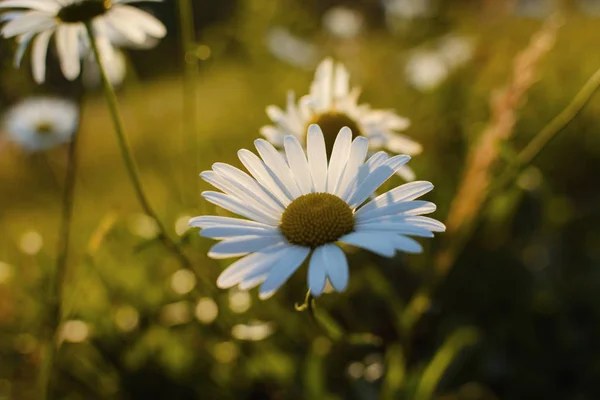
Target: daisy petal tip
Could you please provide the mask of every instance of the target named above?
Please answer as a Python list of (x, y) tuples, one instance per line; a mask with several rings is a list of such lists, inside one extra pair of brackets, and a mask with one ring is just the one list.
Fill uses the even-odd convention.
[(345, 126), (341, 128), (338, 134), (339, 135), (350, 136), (351, 138), (352, 134), (352, 130), (347, 126)]
[(266, 300), (270, 298), (275, 294), (276, 290), (267, 291), (263, 291), (262, 288), (260, 291), (259, 289), (259, 294), (258, 296), (260, 300)]

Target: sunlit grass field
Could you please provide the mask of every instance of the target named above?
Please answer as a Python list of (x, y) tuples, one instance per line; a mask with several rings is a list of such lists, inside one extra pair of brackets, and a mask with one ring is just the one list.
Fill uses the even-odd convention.
[[(596, 183), (600, 157), (600, 99), (595, 96), (516, 179), (476, 212), (482, 217), (441, 282), (436, 282), (436, 254), (454, 239), (445, 233), (421, 242), (426, 250), (420, 255), (399, 254), (392, 260), (349, 248), (350, 283), (346, 292), (326, 294), (316, 300), (317, 324), (307, 312), (294, 309), (306, 295), (306, 267), (302, 267), (270, 300), (259, 300), (255, 289), (249, 293), (216, 288), (215, 281), (230, 260), (212, 260), (206, 255), (213, 242), (186, 226), (190, 217), (208, 214), (226, 215), (199, 195), (211, 187), (197, 176), (217, 161), (242, 167), (235, 153), (242, 148), (252, 149), (260, 127), (270, 123), (264, 111), (268, 104), (284, 106), (287, 90), (306, 93), (315, 68), (296, 68), (271, 56), (258, 34), (239, 39), (240, 53), (217, 52), (199, 63), (195, 125), (186, 130), (183, 75), (175, 72), (149, 73), (146, 55), (132, 55), (129, 68), (145, 74), (130, 74), (118, 92), (120, 108), (145, 190), (160, 219), (194, 265), (192, 275), (161, 244), (155, 224), (139, 206), (127, 176), (102, 90), (82, 94), (74, 217), (63, 299), (63, 326), (51, 380), (60, 399), (497, 399), (593, 399), (599, 397), (600, 349), (599, 190)], [(455, 31), (474, 38), (473, 58), (455, 70), (435, 90), (419, 91), (408, 83), (403, 70), (415, 42), (430, 43), (422, 37), (437, 37), (434, 27), (411, 36), (373, 29), (352, 40), (322, 40), (319, 56), (332, 56), (349, 67), (352, 83), (362, 88), (361, 100), (377, 108), (392, 108), (412, 121), (405, 133), (422, 144), (425, 151), (410, 161), (418, 179), (431, 181), (436, 189), (425, 197), (439, 207), (433, 217), (445, 221), (470, 156), (490, 120), (490, 98), (511, 81), (515, 56), (524, 49), (544, 21), (524, 18), (490, 19), (489, 23), (463, 10), (447, 13)], [(36, 377), (43, 362), (42, 341), (48, 285), (54, 271), (66, 160), (66, 145), (31, 155), (4, 141), (0, 157), (0, 399), (37, 399)], [(598, 18), (567, 14), (550, 50), (535, 65), (535, 81), (515, 110), (517, 118), (511, 137), (494, 148), (499, 155), (490, 172), (493, 178), (569, 103), (600, 65)], [(0, 74), (7, 99), (26, 97), (8, 77), (17, 74), (9, 64)], [(405, 182), (395, 176), (382, 187), (385, 191)], [(150, 51), (153, 62), (161, 63), (160, 49)], [(214, 31), (206, 31), (207, 42), (216, 41)], [(64, 83), (64, 93), (81, 92)], [(166, 60), (166, 64), (179, 67), (179, 60)], [(239, 25), (246, 35), (251, 27)]]

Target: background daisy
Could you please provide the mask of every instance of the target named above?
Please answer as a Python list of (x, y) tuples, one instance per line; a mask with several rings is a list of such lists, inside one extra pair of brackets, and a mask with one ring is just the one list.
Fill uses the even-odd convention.
[(297, 137), (287, 136), (283, 141), (285, 156), (281, 155), (269, 142), (261, 139), (254, 142), (261, 159), (246, 149), (239, 151), (239, 158), (251, 175), (227, 164), (215, 163), (212, 171), (204, 171), (200, 177), (224, 192), (204, 192), (202, 197), (215, 204), (248, 219), (241, 219), (217, 216), (201, 216), (191, 220), (190, 225), (201, 228), (200, 235), (222, 240), (210, 250), (208, 256), (215, 258), (244, 257), (234, 263), (221, 274), (217, 281), (218, 287), (225, 288), (237, 285), (244, 290), (260, 285), (260, 298), (269, 297), (292, 275), (305, 260), (309, 258), (308, 285), (312, 294), (317, 296), (322, 293), (328, 279), (337, 291), (345, 291), (349, 278), (348, 262), (337, 242), (366, 249), (385, 257), (393, 257), (397, 250), (415, 254), (422, 251), (421, 245), (407, 235), (432, 237), (434, 231), (444, 231), (444, 225), (437, 221), (420, 215), (433, 212), (436, 208), (433, 203), (414, 200), (434, 188), (430, 182), (413, 182), (393, 189), (364, 204), (374, 192), (409, 160), (410, 156), (400, 155), (389, 158), (385, 152), (378, 152), (366, 161), (369, 142), (365, 137), (352, 138), (352, 133), (348, 127), (340, 129), (328, 163), (325, 138), (318, 125), (311, 125), (308, 130), (306, 155)]
[[(370, 150), (384, 149), (396, 153), (415, 155), (422, 151), (421, 145), (404, 135), (396, 133), (405, 129), (410, 125), (409, 120), (396, 114), (393, 110), (374, 110), (367, 104), (358, 104), (360, 89), (356, 87), (351, 89), (349, 82), (350, 74), (343, 64), (334, 62), (329, 58), (322, 61), (316, 70), (309, 94), (302, 97), (297, 103), (293, 92), (289, 92), (285, 111), (274, 105), (267, 107), (267, 114), (274, 124), (262, 127), (261, 134), (276, 146), (281, 147), (285, 136), (292, 135), (304, 143), (307, 129), (310, 124), (318, 124), (324, 132), (327, 153), (331, 154), (333, 144), (339, 130), (346, 126), (350, 128), (354, 137), (363, 136), (369, 139)], [(398, 171), (406, 180), (414, 180), (414, 174), (407, 166)]]
[(120, 35), (123, 39), (118, 42), (127, 41), (142, 45), (148, 42), (149, 38), (163, 38), (166, 34), (166, 29), (160, 21), (151, 15), (127, 4), (138, 0), (5, 0), (0, 3), (0, 9), (26, 9), (22, 11), (10, 11), (3, 16), (2, 20), (7, 21), (0, 32), (4, 38), (17, 37), (18, 47), (14, 63), (19, 66), (26, 49), (31, 42), (32, 50), (32, 67), (34, 79), (40, 84), (45, 80), (46, 58), (50, 40), (54, 35), (62, 72), (67, 79), (73, 80), (79, 76), (81, 68), (81, 59), (89, 50), (89, 41), (84, 24), (91, 22), (103, 61), (110, 63), (113, 56), (113, 47), (111, 40)]
[(37, 97), (26, 99), (16, 104), (6, 112), (3, 121), (3, 129), (7, 139), (25, 150), (33, 152), (45, 150), (70, 141), (78, 128), (79, 120), (79, 108), (74, 102), (65, 99), (49, 97)]

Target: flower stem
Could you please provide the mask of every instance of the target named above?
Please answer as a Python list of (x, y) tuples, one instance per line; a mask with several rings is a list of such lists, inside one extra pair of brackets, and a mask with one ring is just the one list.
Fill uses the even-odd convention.
[(139, 202), (146, 214), (155, 220), (160, 233), (159, 238), (166, 248), (175, 255), (183, 267), (192, 270), (192, 264), (176, 243), (170, 238), (165, 227), (150, 204), (142, 186), (139, 176), (138, 169), (132, 154), (129, 142), (125, 133), (122, 120), (118, 106), (118, 102), (116, 94), (112, 85), (108, 79), (91, 23), (87, 22), (86, 28), (93, 52), (99, 67), (100, 72), (108, 106), (114, 125), (123, 160), (125, 164), (132, 185)]
[(67, 168), (62, 199), (62, 212), (57, 250), (57, 256), (54, 276), (50, 279), (48, 299), (49, 303), (47, 321), (43, 329), (43, 336), (44, 342), (43, 346), (42, 363), (39, 379), (40, 399), (52, 398), (51, 376), (55, 357), (58, 350), (58, 336), (63, 312), (62, 308), (63, 290), (66, 274), (70, 239), (76, 181), (77, 161), (77, 147), (79, 140), (79, 131), (73, 135), (68, 147)]
[[(197, 129), (197, 96), (198, 62), (197, 57), (191, 53), (195, 45), (195, 29), (193, 8), (191, 0), (179, 0), (177, 4), (179, 14), (180, 30), (183, 59), (185, 66), (185, 70), (183, 82), (183, 131), (184, 137), (188, 139), (192, 154), (191, 164), (196, 172), (199, 167), (199, 161)], [(193, 200), (196, 196), (198, 188), (196, 179), (191, 187), (195, 188), (192, 196)], [(188, 144), (184, 139), (184, 145), (183, 149), (186, 149)], [(186, 176), (182, 182), (186, 182)]]

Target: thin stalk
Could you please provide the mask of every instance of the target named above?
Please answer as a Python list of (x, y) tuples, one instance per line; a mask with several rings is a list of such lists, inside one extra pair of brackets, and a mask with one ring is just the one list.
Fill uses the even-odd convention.
[[(481, 208), (483, 211), (492, 198), (515, 181), (515, 177), (524, 169), (531, 164), (542, 151), (585, 107), (600, 88), (600, 68), (590, 77), (568, 105), (539, 132), (517, 155), (512, 163), (507, 166), (496, 181), (498, 183), (488, 186)], [(410, 332), (427, 308), (418, 306), (423, 299), (429, 299), (435, 289), (444, 279), (454, 262), (466, 245), (485, 214), (484, 212), (479, 212), (476, 218), (455, 237), (452, 244), (441, 253), (439, 253), (435, 263), (436, 265), (435, 275), (430, 285), (420, 290), (413, 298), (407, 307), (405, 315), (408, 322), (406, 328)]]
[[(183, 120), (184, 150), (188, 148), (187, 138), (192, 154), (192, 160), (191, 165), (195, 171), (189, 176), (195, 176), (199, 168), (199, 161), (197, 127), (197, 92), (198, 68), (198, 61), (196, 56), (192, 54), (195, 44), (195, 29), (193, 8), (191, 0), (179, 0), (177, 4), (178, 8), (179, 16), (182, 53), (185, 66), (183, 85)], [(198, 190), (198, 180), (194, 179), (195, 184), (190, 187), (195, 188), (191, 198), (195, 200)], [(184, 177), (183, 182), (185, 183), (189, 171), (184, 171)]]
[(108, 106), (114, 125), (123, 160), (138, 201), (147, 215), (154, 219), (156, 223), (160, 233), (158, 237), (164, 245), (180, 262), (183, 267), (193, 270), (192, 264), (179, 247), (169, 236), (165, 227), (150, 204), (142, 186), (137, 166), (132, 154), (131, 148), (124, 130), (124, 127), (118, 106), (118, 101), (114, 89), (107, 76), (105, 69), (98, 47), (91, 23), (86, 23), (86, 28), (90, 41), (92, 49), (99, 67)]
[(39, 379), (41, 399), (52, 398), (51, 378), (54, 361), (58, 348), (57, 340), (63, 313), (62, 307), (63, 291), (66, 274), (72, 221), (77, 165), (77, 147), (79, 140), (79, 131), (73, 135), (68, 147), (67, 168), (63, 192), (61, 218), (59, 237), (57, 244), (57, 256), (54, 274), (50, 281), (49, 290), (49, 304), (48, 319), (43, 331), (44, 339), (44, 345), (41, 369)]

